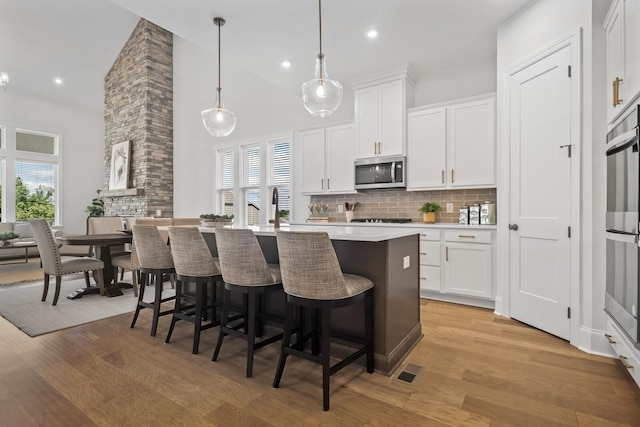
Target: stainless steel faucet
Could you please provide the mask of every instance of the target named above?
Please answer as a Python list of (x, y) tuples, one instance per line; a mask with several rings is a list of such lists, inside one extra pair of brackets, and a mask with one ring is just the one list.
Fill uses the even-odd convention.
[(274, 186), (272, 196), (272, 204), (275, 204), (275, 209), (274, 228), (276, 229), (280, 228), (280, 222), (279, 218), (280, 218), (278, 203), (279, 205), (279, 199), (278, 188)]

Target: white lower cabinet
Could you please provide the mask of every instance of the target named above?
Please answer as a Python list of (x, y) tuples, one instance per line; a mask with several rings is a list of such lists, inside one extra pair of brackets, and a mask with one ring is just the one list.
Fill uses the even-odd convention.
[(439, 229), (435, 231), (421, 232), (420, 235), (420, 289), (426, 291), (441, 291), (441, 234)]
[(608, 318), (606, 337), (615, 352), (636, 383), (640, 386), (640, 350), (636, 349), (634, 345), (620, 329), (612, 319)]
[(494, 270), (494, 231), (458, 228), (454, 230), (439, 230), (426, 233), (420, 233), (420, 289), (422, 297), (443, 300), (491, 308), (494, 304), (495, 289)]

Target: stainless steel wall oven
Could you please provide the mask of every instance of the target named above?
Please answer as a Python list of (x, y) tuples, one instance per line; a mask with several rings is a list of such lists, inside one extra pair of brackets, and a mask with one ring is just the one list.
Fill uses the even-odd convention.
[(639, 349), (640, 341), (638, 322), (639, 292), (639, 236), (640, 161), (638, 123), (639, 106), (636, 106), (624, 119), (607, 134), (607, 201), (606, 224), (606, 283), (605, 310), (609, 315), (624, 331)]

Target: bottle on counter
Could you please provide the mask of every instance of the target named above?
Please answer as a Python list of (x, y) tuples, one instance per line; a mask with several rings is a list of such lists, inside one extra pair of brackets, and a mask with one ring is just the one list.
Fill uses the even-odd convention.
[(469, 225), (480, 225), (480, 204), (473, 204), (469, 209)]
[(467, 205), (462, 205), (459, 211), (459, 224), (464, 225), (468, 225), (469, 223), (469, 206)]

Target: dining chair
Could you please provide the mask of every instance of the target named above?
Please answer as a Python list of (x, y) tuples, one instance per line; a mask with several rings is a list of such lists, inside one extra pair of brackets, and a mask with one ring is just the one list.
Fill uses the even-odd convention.
[(130, 251), (112, 257), (111, 262), (114, 269), (114, 280), (117, 281), (118, 273), (118, 269), (122, 272), (120, 280), (122, 280), (125, 270), (131, 271), (132, 277), (132, 287), (134, 292), (134, 296), (138, 297), (139, 295), (138, 284), (139, 280), (140, 264), (135, 246), (131, 243)]
[(97, 279), (101, 295), (105, 295), (103, 276), (104, 262), (96, 258), (84, 257), (73, 257), (62, 259), (59, 250), (59, 246), (54, 236), (53, 230), (47, 221), (43, 219), (33, 219), (29, 221), (39, 251), (44, 273), (44, 285), (42, 301), (45, 301), (48, 293), (49, 283), (51, 274), (56, 277), (56, 287), (53, 301), (53, 305), (57, 305), (60, 292), (62, 276), (68, 274), (92, 271), (97, 272)]
[[(266, 260), (253, 231), (249, 229), (229, 229), (217, 228), (215, 232), (216, 243), (224, 287), (222, 316), (219, 336), (213, 356), (211, 361), (217, 361), (225, 335), (230, 335), (247, 340), (247, 355), (246, 376), (251, 378), (253, 367), (253, 356), (255, 351), (282, 338), (283, 334), (279, 333), (267, 338), (256, 341), (264, 316), (258, 307), (259, 296), (263, 296), (267, 292), (281, 290), (282, 286), (280, 276), (280, 271), (277, 265), (269, 265)], [(246, 302), (242, 316), (243, 321), (236, 325), (237, 316), (232, 318), (229, 315), (231, 308), (231, 292), (241, 293)]]
[(187, 225), (196, 226), (200, 226), (202, 221), (201, 218), (197, 217), (185, 217), (175, 218), (176, 217), (172, 218), (172, 225), (177, 226), (183, 226)]
[[(157, 328), (159, 317), (166, 315), (172, 314), (174, 310), (169, 310), (161, 311), (161, 305), (166, 302), (174, 300), (176, 296), (171, 296), (166, 298), (162, 298), (163, 284), (162, 276), (166, 274), (172, 276), (175, 274), (174, 262), (169, 248), (158, 230), (156, 226), (144, 225), (139, 225), (136, 223), (133, 227), (133, 245), (135, 249), (139, 260), (141, 277), (140, 287), (138, 297), (138, 301), (132, 322), (130, 328), (134, 327), (141, 309), (145, 308), (149, 308), (153, 310), (153, 314), (151, 332), (151, 336), (155, 336)], [(147, 302), (143, 300), (144, 296), (145, 288), (151, 284), (150, 279), (152, 275), (155, 279), (155, 297), (153, 302)]]
[[(307, 232), (277, 231), (276, 236), (283, 286), (286, 297), (284, 335), (277, 369), (273, 384), (273, 388), (279, 388), (287, 357), (293, 355), (322, 365), (323, 389), (323, 408), (326, 412), (329, 408), (329, 377), (365, 354), (367, 373), (372, 373), (374, 368), (373, 347), (373, 283), (365, 277), (343, 273), (330, 239), (326, 232)], [(330, 365), (331, 327), (331, 309), (352, 305), (364, 299), (364, 316), (365, 338), (338, 335), (342, 341), (351, 342), (362, 347), (332, 366)], [(314, 310), (318, 328), (308, 335), (314, 339), (320, 338), (320, 356), (315, 350), (318, 346), (313, 344), (311, 353), (305, 351), (303, 343), (290, 344), (292, 333), (294, 329), (293, 310), (295, 306)]]
[[(222, 280), (219, 267), (212, 255), (201, 233), (197, 227), (189, 227), (180, 226), (168, 228), (171, 253), (174, 261), (176, 273), (176, 293), (175, 306), (169, 331), (165, 342), (169, 343), (177, 320), (184, 320), (194, 323), (194, 332), (192, 354), (198, 354), (201, 331), (217, 326), (220, 322), (216, 321), (217, 283)], [(195, 288), (195, 301), (192, 305), (185, 302), (192, 299), (192, 295), (184, 292), (187, 284), (193, 284)], [(203, 324), (203, 319), (207, 317), (208, 323)], [(211, 314), (207, 316), (207, 310), (211, 310)], [(207, 303), (210, 295), (211, 303)], [(211, 293), (207, 292), (210, 286)]]

